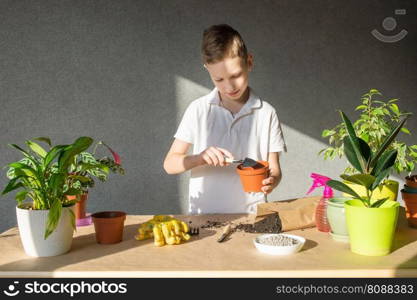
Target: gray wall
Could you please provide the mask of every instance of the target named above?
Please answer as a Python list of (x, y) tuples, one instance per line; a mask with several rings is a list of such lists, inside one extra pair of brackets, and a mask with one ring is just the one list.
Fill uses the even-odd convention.
[[(18, 153), (7, 147), (8, 142), (22, 145), (26, 139), (38, 136), (50, 136), (54, 143), (69, 143), (82, 134), (105, 141), (120, 152), (127, 172), (125, 176), (111, 176), (106, 184), (99, 184), (91, 191), (88, 206), (90, 212), (112, 209), (125, 210), (130, 214), (185, 213), (187, 189), (187, 174), (180, 176), (165, 175), (162, 163), (182, 114), (188, 103), (212, 89), (212, 84), (200, 61), (199, 50), (202, 30), (212, 24), (228, 23), (240, 31), (255, 59), (255, 67), (251, 75), (251, 85), (260, 96), (274, 105), (283, 124), (289, 151), (281, 157), (284, 176), (282, 183), (268, 199), (279, 200), (303, 196), (310, 185), (309, 173), (316, 172), (335, 177), (345, 168), (344, 160), (328, 162), (316, 155), (326, 144), (320, 132), (340, 122), (336, 109), (341, 109), (354, 118), (354, 106), (359, 104), (361, 95), (373, 87), (381, 90), (385, 97), (400, 98), (400, 108), (416, 113), (417, 77), (417, 10), (415, 1), (327, 1), (261, 0), (243, 1), (30, 1), (0, 0), (0, 167), (20, 158)], [(11, 194), (2, 198), (0, 232), (15, 224), (14, 200)], [(369, 33), (374, 28), (385, 34), (395, 34), (404, 28), (409, 34), (397, 43), (383, 43)], [(395, 17), (399, 26), (390, 33), (382, 28), (382, 21), (389, 16)], [(408, 128), (415, 134), (404, 139), (416, 143), (417, 115), (408, 122)], [(406, 15), (394, 15), (394, 9), (406, 9)], [(4, 169), (0, 184), (3, 188), (6, 182)]]

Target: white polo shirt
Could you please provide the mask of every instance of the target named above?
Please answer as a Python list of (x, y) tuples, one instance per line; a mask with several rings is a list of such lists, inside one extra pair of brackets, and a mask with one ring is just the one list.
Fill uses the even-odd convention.
[[(257, 160), (267, 160), (269, 152), (277, 152), (286, 151), (286, 146), (278, 117), (275, 110), (272, 106), (255, 95), (251, 88), (249, 99), (236, 115), (232, 116), (231, 112), (220, 105), (220, 99), (217, 87), (207, 95), (197, 99), (190, 103), (183, 116), (182, 120), (174, 137), (185, 142), (193, 144), (193, 154), (199, 154), (207, 148), (213, 146), (224, 148), (233, 154), (235, 159), (243, 159), (247, 157)], [(239, 176), (236, 172), (237, 163), (225, 167), (204, 165), (192, 169), (189, 185), (189, 214), (226, 213), (256, 213), (256, 204), (267, 201), (264, 193), (244, 193)]]

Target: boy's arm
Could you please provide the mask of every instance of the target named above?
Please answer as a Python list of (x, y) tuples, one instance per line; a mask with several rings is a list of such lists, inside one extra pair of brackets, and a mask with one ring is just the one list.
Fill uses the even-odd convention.
[(175, 139), (169, 151), (168, 152), (164, 161), (164, 167), (165, 171), (169, 174), (178, 174), (200, 165), (203, 164), (199, 155), (187, 155), (187, 153), (191, 145), (192, 144), (176, 139)]
[(262, 191), (267, 194), (269, 194), (273, 189), (277, 187), (282, 178), (282, 174), (279, 161), (279, 152), (269, 152), (268, 154), (268, 158), (270, 173), (268, 178), (264, 180), (263, 181), (264, 186), (262, 187)]
[(233, 159), (233, 155), (225, 149), (218, 147), (209, 147), (199, 154), (195, 155), (187, 155), (187, 153), (191, 145), (192, 144), (179, 140), (180, 139), (175, 139), (164, 161), (164, 167), (165, 171), (169, 174), (177, 174), (181, 173), (198, 166), (206, 164), (216, 166), (224, 166), (228, 164), (226, 164), (224, 156), (227, 156)]

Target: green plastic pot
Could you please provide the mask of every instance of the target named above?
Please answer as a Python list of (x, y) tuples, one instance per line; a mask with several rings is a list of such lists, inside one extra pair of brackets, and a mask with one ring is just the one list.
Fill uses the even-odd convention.
[(337, 197), (329, 199), (327, 207), (327, 218), (331, 229), (331, 233), (332, 238), (336, 241), (345, 242), (349, 242), (349, 238), (347, 226), (346, 222), (345, 211), (344, 203), (352, 198), (335, 198)]
[(351, 251), (360, 255), (375, 256), (382, 256), (390, 253), (396, 228), (400, 204), (395, 201), (386, 201), (380, 208), (366, 208), (361, 200), (353, 199), (345, 202), (346, 216), (347, 225), (350, 242)]

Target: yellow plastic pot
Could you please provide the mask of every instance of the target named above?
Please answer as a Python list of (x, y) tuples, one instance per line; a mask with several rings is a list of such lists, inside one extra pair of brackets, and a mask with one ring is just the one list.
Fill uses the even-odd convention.
[(352, 252), (362, 255), (373, 256), (382, 256), (390, 253), (396, 228), (400, 204), (395, 201), (386, 201), (380, 208), (367, 208), (359, 199), (345, 201), (345, 207), (346, 219), (350, 243), (350, 247)]
[[(398, 196), (399, 184), (399, 182), (394, 180), (386, 180), (384, 183), (379, 185), (374, 191), (371, 198), (371, 203), (372, 203), (376, 200), (388, 197), (388, 200), (392, 201), (396, 201)], [(360, 197), (366, 196), (366, 190), (363, 186), (345, 181), (342, 181), (356, 192)], [(343, 197), (352, 197), (351, 195), (344, 193), (343, 192)]]

